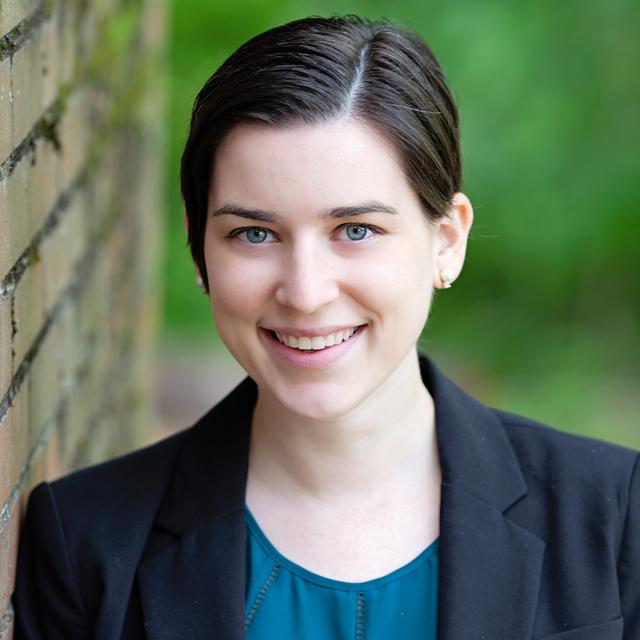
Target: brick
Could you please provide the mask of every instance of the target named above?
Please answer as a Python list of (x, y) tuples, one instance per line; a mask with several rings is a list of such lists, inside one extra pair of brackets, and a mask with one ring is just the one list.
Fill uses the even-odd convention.
[(8, 522), (0, 522), (0, 611), (6, 611), (10, 603), (10, 598), (15, 580), (16, 562), (20, 522), (19, 513), (14, 512), (12, 516)]
[(39, 451), (37, 455), (31, 460), (31, 466), (22, 487), (20, 506), (21, 515), (25, 513), (27, 504), (28, 497), (33, 488), (43, 481), (45, 480), (45, 466), (42, 451)]
[(20, 161), (9, 176), (0, 182), (0, 230), (0, 279), (3, 278), (29, 244), (33, 230), (30, 223), (29, 188), (30, 164), (29, 154), (26, 154)]
[(77, 21), (74, 5), (79, 3), (60, 2), (56, 7), (56, 23), (58, 31), (58, 40), (60, 47), (60, 61), (59, 78), (62, 83), (68, 84), (73, 82), (77, 74), (78, 56)]
[(33, 237), (54, 205), (61, 191), (62, 169), (62, 159), (59, 152), (54, 149), (50, 141), (41, 138), (19, 161), (9, 176), (0, 183), (0, 228), (7, 232), (0, 234), (0, 278), (4, 276), (31, 242)]
[(11, 317), (12, 297), (8, 296), (0, 296), (0, 399), (5, 395), (12, 377), (13, 371), (13, 360), (11, 351), (12, 347), (12, 324)]
[(77, 331), (83, 342), (88, 342), (92, 334), (97, 330), (99, 319), (95, 303), (96, 295), (96, 291), (101, 291), (100, 286), (102, 281), (97, 277), (94, 269), (91, 269), (87, 282), (84, 283), (79, 296), (76, 300), (78, 317), (78, 324)]
[(117, 433), (117, 424), (113, 417), (113, 408), (109, 407), (107, 412), (105, 412), (100, 415), (94, 414), (99, 421), (93, 428), (89, 438), (86, 439), (83, 448), (84, 460), (82, 464), (92, 464), (100, 462), (113, 455), (115, 437)]
[(87, 161), (93, 127), (90, 119), (91, 107), (91, 91), (89, 87), (85, 86), (75, 91), (68, 99), (65, 111), (59, 124), (59, 132), (62, 154), (62, 180), (64, 185), (68, 185), (78, 174)]
[(46, 481), (52, 481), (63, 475), (65, 471), (61, 464), (60, 445), (60, 428), (55, 428), (51, 433), (48, 438), (43, 456), (44, 458), (44, 472)]
[(11, 492), (19, 481), (22, 469), (28, 454), (28, 416), (27, 393), (26, 388), (22, 387), (14, 399), (12, 405), (0, 423), (0, 510), (7, 501)]
[[(131, 251), (130, 246), (135, 240), (135, 236), (134, 219), (132, 215), (125, 215), (130, 212), (125, 210), (123, 214), (111, 228), (107, 243), (104, 249), (110, 254), (108, 263), (109, 273), (109, 279), (115, 284), (119, 284), (123, 277), (131, 280), (130, 276), (127, 278), (127, 272), (131, 273), (131, 259), (130, 255)], [(122, 283), (121, 291), (122, 293), (122, 287), (126, 287), (127, 283)]]
[(23, 359), (42, 326), (44, 321), (44, 306), (42, 261), (39, 261), (29, 266), (18, 283), (15, 291), (14, 312), (16, 334), (14, 335), (15, 367), (19, 367)]
[(43, 78), (41, 60), (41, 28), (36, 28), (32, 34), (12, 56), (12, 85), (13, 107), (13, 127), (12, 146), (17, 146), (26, 136), (42, 113), (43, 93)]
[(91, 282), (86, 282), (79, 296), (67, 302), (61, 310), (58, 321), (60, 325), (60, 348), (64, 356), (63, 367), (65, 375), (75, 375), (80, 368), (86, 365), (92, 365), (95, 338), (92, 336), (98, 328), (96, 322), (88, 323), (85, 318), (87, 311), (87, 302), (99, 297)]
[(83, 334), (87, 335), (96, 332), (96, 367), (98, 371), (105, 369), (111, 349), (109, 330), (109, 320), (113, 309), (110, 303), (112, 286), (108, 278), (108, 270), (109, 262), (107, 253), (101, 250), (96, 257), (95, 265), (93, 267), (93, 276), (85, 291), (82, 310)]
[(91, 7), (91, 10), (83, 11), (79, 19), (76, 23), (76, 37), (78, 44), (78, 53), (81, 60), (86, 60), (90, 58), (96, 45), (99, 40), (99, 16), (94, 2)]
[(95, 235), (99, 233), (105, 219), (112, 211), (114, 195), (118, 193), (115, 177), (117, 174), (119, 164), (114, 144), (111, 142), (102, 149), (98, 165), (96, 168), (96, 174), (100, 178), (92, 180), (90, 187), (90, 199), (93, 204), (87, 226), (88, 234)]
[(67, 287), (75, 273), (76, 264), (83, 249), (83, 219), (82, 202), (74, 194), (67, 208), (59, 213), (58, 225), (43, 239), (40, 248), (40, 255), (43, 263), (44, 277), (44, 311), (45, 317), (53, 307), (63, 290)]
[(0, 4), (0, 36), (6, 34), (14, 28), (17, 24), (30, 15), (36, 10), (39, 4), (39, 0), (3, 0)]
[[(16, 360), (8, 366), (0, 364), (0, 388), (8, 386), (13, 370), (22, 360), (54, 307), (57, 311), (14, 402), (0, 426), (0, 500), (11, 494), (30, 452), (39, 452), (23, 479), (12, 522), (17, 523), (30, 489), (44, 479), (52, 479), (69, 470), (71, 462), (92, 463), (138, 444), (149, 423), (145, 392), (150, 364), (140, 351), (150, 352), (154, 323), (140, 314), (152, 315), (156, 292), (150, 292), (158, 240), (158, 220), (148, 209), (158, 210), (162, 203), (157, 193), (157, 167), (160, 156), (150, 143), (161, 133), (156, 125), (145, 128), (146, 141), (129, 129), (115, 133), (87, 188), (76, 193), (39, 247), (39, 261), (29, 265), (14, 291), (0, 299), (0, 352), (11, 348), (11, 295), (14, 299)], [(0, 113), (6, 134), (0, 128), (0, 155), (9, 153), (58, 96), (62, 85), (79, 80), (78, 69), (96, 53), (96, 36), (112, 18), (116, 21), (125, 4), (119, 0), (94, 0), (80, 19), (78, 2), (54, 2), (49, 16), (13, 56), (0, 64)], [(57, 129), (62, 148), (59, 154), (48, 140), (37, 140), (32, 152), (0, 186), (0, 229), (9, 233), (0, 233), (0, 279), (29, 245), (63, 189), (70, 185), (85, 167), (94, 137), (113, 103), (113, 88), (94, 85), (75, 85)], [(107, 75), (116, 87), (125, 88), (136, 65), (136, 55), (163, 43), (164, 16), (145, 0), (144, 28), (134, 48), (115, 46)], [(84, 282), (77, 296), (56, 307), (63, 289), (77, 273), (77, 261), (87, 251), (95, 261), (83, 274)], [(156, 105), (145, 112), (147, 121), (156, 119)], [(0, 539), (10, 547), (9, 529), (0, 532)], [(12, 106), (9, 89), (18, 87)], [(0, 579), (5, 586), (12, 583), (11, 575)], [(103, 223), (112, 221), (106, 236)], [(11, 117), (18, 119), (11, 134)], [(11, 5), (2, 0), (3, 11)]]
[(62, 179), (62, 157), (60, 151), (56, 150), (50, 140), (40, 138), (35, 145), (34, 152), (28, 176), (29, 232), (32, 236), (41, 225), (55, 204), (63, 188)]
[(82, 362), (83, 350), (85, 346), (83, 341), (83, 337), (79, 332), (79, 319), (78, 314), (79, 308), (75, 300), (70, 300), (60, 311), (57, 321), (60, 326), (60, 351), (62, 355), (60, 368), (62, 379), (62, 384), (67, 386), (71, 382)]
[(61, 384), (61, 375), (60, 358), (64, 357), (60, 352), (60, 331), (59, 326), (55, 322), (50, 328), (39, 347), (27, 376), (28, 409), (29, 415), (29, 446), (33, 448), (41, 438), (47, 423), (54, 416), (60, 402)]
[(40, 63), (42, 78), (42, 105), (44, 109), (48, 108), (58, 96), (62, 79), (62, 44), (60, 36), (62, 29), (62, 15), (59, 4), (53, 10), (48, 19), (44, 21), (41, 26), (40, 49)]
[(85, 342), (80, 350), (77, 364), (85, 358), (89, 360), (89, 367), (84, 374), (76, 379), (76, 384), (71, 393), (67, 403), (65, 427), (61, 432), (61, 462), (64, 468), (69, 469), (79, 447), (86, 435), (86, 430), (91, 412), (95, 407), (95, 400), (89, 392), (91, 379), (95, 377), (96, 372), (92, 366), (91, 346)]
[(11, 82), (11, 62), (8, 57), (0, 62), (0, 164), (10, 155), (12, 147), (12, 120), (13, 116), (12, 109)]

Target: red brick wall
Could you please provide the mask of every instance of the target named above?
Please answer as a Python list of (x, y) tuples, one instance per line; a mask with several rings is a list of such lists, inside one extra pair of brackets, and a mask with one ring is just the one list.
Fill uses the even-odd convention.
[(148, 438), (152, 348), (156, 299), (155, 267), (163, 218), (160, 170), (161, 99), (158, 71), (162, 58), (164, 16), (161, 0), (48, 0), (0, 0), (0, 640), (11, 638), (13, 614), (9, 602), (15, 571), (15, 556), (20, 519), (30, 489), (38, 482), (133, 448)]

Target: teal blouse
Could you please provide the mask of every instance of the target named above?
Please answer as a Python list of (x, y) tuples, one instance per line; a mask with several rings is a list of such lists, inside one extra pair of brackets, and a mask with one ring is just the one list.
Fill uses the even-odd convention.
[(249, 510), (245, 505), (245, 519), (247, 527), (245, 615), (245, 639), (250, 640), (300, 640), (387, 640), (394, 637), (436, 640), (437, 627), (438, 539), (409, 563), (382, 577), (364, 582), (351, 583), (330, 579), (311, 572), (283, 557), (269, 541)]

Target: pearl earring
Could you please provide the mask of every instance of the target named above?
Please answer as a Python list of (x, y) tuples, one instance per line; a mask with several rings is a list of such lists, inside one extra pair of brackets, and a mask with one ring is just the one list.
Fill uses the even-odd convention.
[(442, 288), (450, 288), (454, 280), (454, 275), (453, 271), (449, 268), (445, 268), (440, 271), (440, 278), (442, 282)]
[(201, 288), (204, 288), (204, 283), (200, 273), (197, 273), (195, 279), (196, 285)]

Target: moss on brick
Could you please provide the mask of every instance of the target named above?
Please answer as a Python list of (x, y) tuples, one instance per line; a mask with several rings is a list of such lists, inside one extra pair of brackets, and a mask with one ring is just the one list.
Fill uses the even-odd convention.
[(71, 92), (71, 86), (66, 84), (62, 84), (59, 89), (58, 96), (52, 106), (40, 119), (36, 124), (34, 128), (34, 133), (36, 138), (42, 138), (51, 144), (56, 151), (60, 152), (62, 148), (59, 132), (59, 125), (68, 105), (68, 99)]
[(32, 164), (35, 164), (35, 144), (40, 139), (44, 139), (51, 143), (56, 151), (60, 152), (62, 148), (58, 131), (58, 126), (63, 115), (67, 108), (68, 97), (71, 91), (70, 85), (61, 85), (59, 96), (53, 104), (39, 119), (25, 138), (12, 152), (2, 164), (0, 174), (2, 178), (8, 178), (25, 154), (32, 153)]
[(36, 125), (34, 133), (37, 138), (42, 138), (51, 143), (53, 147), (56, 151), (60, 152), (62, 147), (59, 134), (58, 128), (60, 121), (60, 117), (49, 116), (45, 116), (40, 119)]
[(9, 32), (0, 37), (0, 60), (10, 56), (31, 36), (31, 32), (38, 28), (45, 16), (44, 8), (40, 6), (34, 13), (23, 20), (19, 23)]
[(28, 267), (32, 266), (36, 264), (41, 261), (41, 257), (40, 250), (38, 245), (33, 245), (30, 250), (27, 257)]

